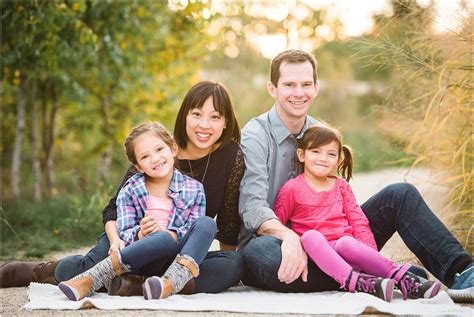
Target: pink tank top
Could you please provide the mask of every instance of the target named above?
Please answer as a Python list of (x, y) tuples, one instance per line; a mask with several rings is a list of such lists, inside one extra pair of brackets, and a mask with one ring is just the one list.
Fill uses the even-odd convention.
[(150, 195), (148, 195), (146, 203), (147, 208), (146, 215), (150, 215), (159, 222), (158, 223), (162, 230), (166, 230), (168, 228), (169, 220), (169, 216), (171, 213), (173, 205), (173, 202), (171, 198), (162, 198)]

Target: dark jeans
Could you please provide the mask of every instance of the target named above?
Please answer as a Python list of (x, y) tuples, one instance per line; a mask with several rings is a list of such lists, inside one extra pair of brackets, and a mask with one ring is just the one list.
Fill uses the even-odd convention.
[[(388, 186), (372, 197), (361, 206), (368, 219), (379, 250), (383, 247), (393, 234), (397, 231), (410, 250), (418, 257), (426, 268), (437, 278), (444, 283), (446, 273), (453, 262), (459, 257), (471, 257), (444, 225), (428, 207), (419, 193), (413, 185), (405, 183), (399, 183)], [(278, 239), (266, 236), (262, 236), (254, 239), (248, 243), (242, 251), (246, 266), (246, 271), (243, 282), (247, 285), (284, 292), (306, 292), (330, 290), (337, 290), (340, 286), (315, 266), (310, 260), (308, 264), (309, 271), (308, 282), (304, 283), (301, 278), (290, 284), (285, 284), (278, 281), (277, 274), (281, 259), (281, 243)]]
[[(203, 292), (208, 293), (216, 293), (224, 291), (230, 287), (236, 285), (242, 277), (243, 267), (243, 258), (239, 253), (232, 251), (214, 251), (207, 253), (200, 265), (200, 274), (195, 280), (195, 291), (199, 293)], [(84, 256), (72, 256), (61, 260), (55, 270), (55, 277), (58, 282), (67, 280), (87, 270), (108, 256), (109, 242), (104, 232), (98, 240), (96, 246), (92, 249)], [(176, 253), (166, 261), (157, 261), (156, 265), (150, 264), (131, 263), (133, 260), (128, 259), (129, 263), (124, 259), (124, 252), (126, 257), (132, 254), (125, 251), (133, 245), (146, 239), (142, 239), (129, 246), (121, 251), (122, 259), (125, 263), (132, 265), (132, 268), (136, 273), (135, 266), (139, 265), (143, 265), (143, 271), (152, 274), (162, 275), (174, 259)], [(169, 242), (166, 234), (152, 240), (156, 242), (162, 239)], [(144, 255), (138, 256), (138, 258), (146, 258), (149, 254)], [(185, 249), (182, 254), (188, 254)]]

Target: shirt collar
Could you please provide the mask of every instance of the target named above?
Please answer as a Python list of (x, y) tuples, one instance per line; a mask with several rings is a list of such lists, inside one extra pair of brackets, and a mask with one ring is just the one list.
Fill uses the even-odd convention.
[[(269, 112), (269, 120), (275, 134), (278, 144), (280, 144), (285, 140), (291, 135), (291, 133), (287, 127), (286, 127), (280, 118), (276, 109), (276, 105), (274, 105)], [(306, 116), (304, 127), (297, 137), (299, 139), (311, 124), (310, 123), (308, 119), (308, 116)]]
[(184, 182), (184, 176), (178, 169), (174, 168), (173, 175), (170, 185), (169, 190), (170, 192), (174, 192), (176, 193), (181, 191), (183, 186), (182, 186)]

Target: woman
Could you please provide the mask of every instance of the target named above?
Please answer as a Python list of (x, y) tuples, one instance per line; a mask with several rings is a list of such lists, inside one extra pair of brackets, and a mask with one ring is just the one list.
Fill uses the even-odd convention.
[[(212, 218), (217, 217), (217, 226), (218, 232), (216, 238), (220, 243), (221, 251), (209, 252), (200, 266), (200, 275), (188, 283), (182, 292), (187, 294), (197, 292), (218, 293), (236, 284), (240, 279), (242, 271), (242, 260), (239, 254), (235, 251), (240, 224), (238, 212), (239, 185), (245, 168), (243, 155), (238, 143), (240, 139), (240, 131), (228, 93), (222, 85), (206, 81), (194, 85), (184, 98), (175, 123), (174, 136), (179, 147), (178, 160), (178, 168), (186, 174), (203, 183), (206, 195), (206, 215)], [(9, 262), (0, 269), (0, 284), (4, 287), (27, 286), (31, 282), (36, 282), (56, 284), (69, 279), (87, 270), (105, 258), (113, 251), (124, 248), (124, 244), (118, 235), (116, 227), (116, 194), (102, 212), (105, 231), (98, 240), (95, 247), (84, 256), (71, 256), (56, 262)], [(123, 275), (114, 279), (108, 294), (123, 296), (141, 294), (142, 276)], [(117, 193), (126, 181), (138, 171), (130, 167), (123, 179)], [(147, 226), (144, 221), (140, 226)]]

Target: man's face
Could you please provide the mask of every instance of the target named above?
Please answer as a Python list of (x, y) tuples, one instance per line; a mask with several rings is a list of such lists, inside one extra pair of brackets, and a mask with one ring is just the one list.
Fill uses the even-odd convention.
[(280, 77), (276, 88), (271, 82), (268, 85), (268, 90), (270, 94), (276, 101), (277, 110), (283, 121), (290, 120), (300, 119), (306, 116), (311, 105), (318, 92), (318, 87), (313, 78), (313, 69), (311, 64), (309, 61), (304, 63), (290, 64), (285, 62), (280, 65)]

